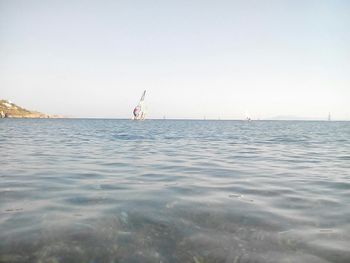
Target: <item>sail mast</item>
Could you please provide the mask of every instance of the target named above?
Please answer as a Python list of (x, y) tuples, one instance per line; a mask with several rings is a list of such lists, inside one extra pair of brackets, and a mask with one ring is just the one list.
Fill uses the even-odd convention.
[(145, 89), (143, 93), (140, 101), (144, 101), (145, 96), (146, 92), (146, 91)]

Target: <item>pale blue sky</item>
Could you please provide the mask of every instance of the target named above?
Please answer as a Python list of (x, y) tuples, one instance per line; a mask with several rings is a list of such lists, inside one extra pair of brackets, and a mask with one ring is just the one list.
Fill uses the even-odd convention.
[(0, 0), (0, 98), (7, 98), (20, 105), (47, 113), (81, 117), (98, 117), (129, 118), (143, 90), (147, 90), (146, 100), (150, 118), (161, 118), (165, 115), (169, 118), (244, 118), (247, 113), (253, 118), (268, 118), (280, 115), (290, 115), (302, 117), (326, 118), (330, 110), (334, 119), (350, 119), (350, 1), (251, 1), (247, 0), (237, 1), (131, 1), (63, 1)]

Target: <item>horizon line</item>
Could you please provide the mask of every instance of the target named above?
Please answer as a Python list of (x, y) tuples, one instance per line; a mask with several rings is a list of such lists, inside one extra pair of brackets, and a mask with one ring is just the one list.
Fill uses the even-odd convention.
[[(314, 119), (310, 118), (304, 119), (275, 119), (271, 118), (261, 119), (249, 119), (251, 120), (243, 119), (229, 119), (209, 118), (205, 119), (195, 118), (148, 118), (142, 121), (152, 120), (163, 121), (169, 120), (180, 121), (234, 121), (249, 122), (270, 121), (296, 121), (305, 122), (309, 121), (318, 122), (349, 122), (350, 120), (342, 119), (329, 120), (325, 119)], [(134, 120), (131, 118), (107, 117), (73, 117), (63, 116), (65, 117), (51, 118), (29, 118), (23, 117), (25, 118), (12, 117), (8, 119), (85, 119), (106, 120)]]

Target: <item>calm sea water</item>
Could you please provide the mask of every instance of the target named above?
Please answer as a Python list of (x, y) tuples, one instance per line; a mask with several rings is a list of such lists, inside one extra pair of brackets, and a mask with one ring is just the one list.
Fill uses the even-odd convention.
[(27, 119), (0, 119), (0, 262), (206, 262), (350, 262), (350, 122), (320, 122), (258, 121), (254, 122), (226, 121), (152, 121), (136, 122), (127, 120)]

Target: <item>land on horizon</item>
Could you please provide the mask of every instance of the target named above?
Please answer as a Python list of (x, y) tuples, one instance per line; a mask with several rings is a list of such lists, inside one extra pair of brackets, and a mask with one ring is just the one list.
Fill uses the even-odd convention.
[(1, 99), (0, 102), (0, 117), (3, 118), (61, 118), (64, 116), (56, 115), (52, 115), (46, 114), (36, 111), (29, 110), (17, 105), (16, 104), (12, 102), (7, 100)]
[[(61, 118), (65, 118), (80, 119), (78, 118), (87, 119), (129, 119), (127, 118), (118, 118), (90, 117), (70, 116), (66, 116), (55, 114), (47, 114), (37, 111), (29, 110), (10, 101), (4, 99), (0, 99), (0, 116), (3, 118)], [(277, 116), (267, 118), (253, 118), (250, 120), (259, 121), (266, 121), (270, 120), (275, 121), (320, 121), (327, 121), (327, 117), (323, 118), (301, 117), (289, 115)], [(199, 118), (149, 118), (147, 119), (160, 120), (164, 119), (169, 120), (204, 120)], [(205, 118), (205, 120), (246, 120), (243, 118), (223, 118), (217, 117), (219, 118)], [(334, 120), (337, 121), (348, 121), (346, 120)]]

